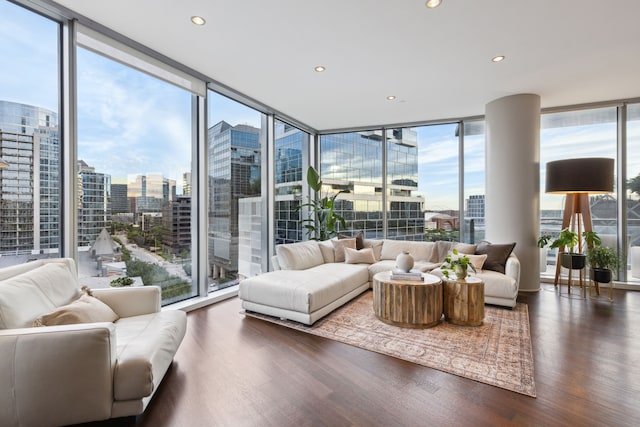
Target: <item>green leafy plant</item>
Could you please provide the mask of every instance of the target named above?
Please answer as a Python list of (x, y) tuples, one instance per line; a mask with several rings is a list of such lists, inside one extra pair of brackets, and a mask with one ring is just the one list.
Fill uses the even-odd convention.
[(593, 248), (601, 245), (601, 240), (597, 233), (594, 231), (586, 231), (582, 233), (584, 241), (586, 244), (588, 248)]
[(313, 167), (309, 167), (307, 171), (307, 182), (314, 193), (314, 198), (296, 208), (298, 211), (305, 207), (309, 209), (309, 217), (301, 220), (309, 239), (314, 240), (326, 240), (337, 235), (338, 231), (337, 229), (338, 223), (344, 229), (346, 229), (346, 222), (344, 218), (335, 211), (335, 200), (339, 194), (348, 192), (348, 190), (342, 190), (330, 195), (327, 194), (321, 197), (322, 182), (318, 173)]
[(477, 272), (475, 268), (468, 257), (465, 255), (460, 256), (460, 255), (457, 249), (453, 249), (451, 254), (448, 254), (445, 258), (443, 263), (441, 266), (441, 270), (444, 276), (449, 280), (451, 272), (455, 274), (457, 278), (462, 278), (466, 277), (469, 267), (473, 272)]
[(132, 278), (128, 277), (119, 277), (115, 279), (114, 279), (110, 282), (110, 286), (115, 287), (117, 287), (130, 286), (134, 284), (134, 280)]
[(561, 251), (570, 251), (577, 245), (579, 241), (579, 237), (577, 233), (573, 231), (568, 228), (564, 228), (560, 233), (558, 237), (551, 243), (550, 248), (557, 248)]
[(620, 262), (616, 251), (609, 247), (596, 246), (591, 249), (587, 250), (587, 260), (591, 268), (598, 269), (606, 269), (614, 271), (617, 271)]
[(542, 249), (546, 247), (549, 243), (551, 241), (552, 237), (551, 235), (543, 235), (538, 239), (537, 244), (537, 246)]

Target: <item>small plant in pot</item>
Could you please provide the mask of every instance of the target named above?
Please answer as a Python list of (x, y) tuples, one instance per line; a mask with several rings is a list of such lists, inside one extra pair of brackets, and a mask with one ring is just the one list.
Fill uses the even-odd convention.
[(546, 234), (539, 237), (537, 245), (540, 249), (540, 263), (539, 268), (542, 273), (546, 272), (547, 268), (547, 248), (552, 239), (551, 235)]
[(613, 272), (618, 270), (619, 264), (619, 259), (615, 250), (609, 247), (597, 246), (588, 250), (587, 253), (588, 262), (593, 272), (592, 276), (594, 281), (600, 283), (608, 283), (612, 281)]
[(559, 251), (559, 256), (562, 266), (569, 269), (581, 269), (585, 267), (586, 263), (586, 257), (583, 253), (572, 252), (579, 242), (579, 234), (567, 228), (561, 231), (557, 239), (552, 242), (549, 248), (557, 248)]
[(451, 254), (447, 254), (441, 267), (442, 274), (449, 280), (451, 273), (455, 273), (455, 280), (464, 280), (467, 276), (469, 267), (473, 272), (477, 271), (466, 255), (460, 255), (457, 249), (453, 249)]

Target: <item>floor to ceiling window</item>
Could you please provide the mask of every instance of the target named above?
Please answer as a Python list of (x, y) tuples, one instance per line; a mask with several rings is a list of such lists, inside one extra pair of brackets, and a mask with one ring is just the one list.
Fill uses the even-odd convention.
[[(551, 235), (554, 239), (560, 231), (565, 198), (561, 195), (545, 193), (546, 165), (550, 161), (574, 158), (596, 157), (617, 158), (617, 107), (607, 107), (605, 108), (589, 109), (543, 114), (541, 118), (540, 153), (540, 183), (541, 188), (540, 207), (540, 231), (541, 235)], [(593, 195), (590, 200), (593, 228), (601, 237), (603, 246), (618, 248), (617, 200), (615, 194)], [(547, 251), (545, 267), (541, 264), (541, 273), (553, 275), (555, 271), (556, 251)]]
[(32, 259), (61, 256), (61, 149), (59, 127), (59, 24), (6, 1), (0, 1), (0, 57), (2, 61), (0, 68), (0, 266), (24, 263)]
[(418, 190), (425, 198), (425, 225), (426, 241), (442, 240), (460, 241), (459, 209), (460, 171), (458, 123), (446, 124), (417, 127), (419, 152), (418, 171), (419, 171)]
[(275, 127), (274, 168), (275, 174), (274, 205), (275, 236), (274, 243), (277, 244), (297, 242), (303, 240), (303, 229), (300, 221), (301, 213), (298, 209), (301, 203), (302, 197), (303, 180), (306, 180), (306, 170), (303, 170), (303, 158), (308, 151), (309, 141), (309, 134), (276, 119)]
[(485, 174), (485, 130), (484, 121), (470, 121), (463, 123), (464, 135), (463, 141), (464, 153), (464, 189), (463, 193), (464, 203), (464, 211), (461, 241), (469, 243), (477, 243), (485, 239)]
[(239, 275), (250, 276), (260, 271), (261, 261), (259, 255), (262, 244), (259, 233), (251, 233), (252, 228), (261, 227), (262, 202), (261, 189), (262, 147), (265, 142), (266, 133), (263, 129), (265, 115), (215, 92), (208, 91), (208, 126), (207, 139), (208, 161), (208, 262), (209, 290), (217, 290), (237, 284)]
[(629, 236), (627, 258), (627, 281), (640, 281), (640, 104), (632, 104), (627, 106), (627, 121), (626, 125), (627, 133), (627, 186), (626, 190), (627, 204), (627, 235)]
[(386, 145), (387, 149), (387, 237), (391, 239), (424, 241), (424, 197), (418, 193), (419, 180), (418, 175), (418, 132), (412, 128), (387, 129)]
[(78, 47), (77, 52), (78, 133), (77, 164), (78, 196), (77, 206), (79, 274), (84, 284), (97, 287), (120, 285), (118, 277), (129, 277), (136, 284), (161, 286), (163, 305), (197, 295), (197, 287), (192, 279), (191, 186), (191, 108), (192, 94), (185, 90), (86, 49)]
[(381, 130), (356, 132), (322, 135), (320, 139), (320, 173), (323, 184), (322, 194), (332, 194), (342, 190), (349, 191), (340, 195), (336, 200), (336, 211), (344, 217), (347, 225), (346, 230), (356, 232), (363, 231), (366, 238), (383, 238), (382, 175), (382, 162), (383, 136)]

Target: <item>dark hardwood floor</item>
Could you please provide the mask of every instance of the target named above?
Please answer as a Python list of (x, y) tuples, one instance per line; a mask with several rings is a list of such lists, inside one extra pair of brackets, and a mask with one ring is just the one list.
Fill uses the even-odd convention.
[(533, 398), (364, 350), (243, 316), (237, 298), (189, 313), (187, 334), (171, 368), (145, 413), (141, 417), (91, 424), (95, 426), (117, 425), (126, 426), (486, 426), (520, 425), (529, 426), (640, 426), (640, 292), (615, 291), (614, 301), (575, 298), (557, 294), (552, 285), (545, 284), (539, 293), (521, 293), (518, 300), (529, 305), (537, 398)]

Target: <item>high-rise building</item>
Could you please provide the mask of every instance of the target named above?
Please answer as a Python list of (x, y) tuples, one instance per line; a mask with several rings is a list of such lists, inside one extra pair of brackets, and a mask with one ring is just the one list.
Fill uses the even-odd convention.
[(111, 179), (110, 175), (96, 172), (94, 168), (86, 164), (83, 160), (78, 160), (78, 166), (79, 195), (78, 206), (78, 247), (87, 247), (94, 243), (97, 237), (103, 229), (109, 230), (111, 218), (110, 203)]
[(176, 199), (176, 185), (175, 180), (165, 178), (160, 174), (149, 173), (151, 174), (143, 175), (130, 176), (128, 181), (127, 192), (128, 198), (130, 199), (132, 210), (137, 214), (152, 212), (157, 213), (161, 213), (163, 204)]
[(468, 199), (466, 199), (465, 220), (465, 227), (468, 227), (468, 234), (470, 237), (470, 241), (474, 242), (484, 239), (485, 233), (485, 195), (470, 195)]
[(119, 184), (111, 183), (111, 210), (112, 214), (131, 213), (131, 208), (127, 193), (128, 192), (128, 188), (127, 184)]
[(385, 139), (381, 131), (371, 131), (321, 135), (321, 146), (320, 171), (323, 184), (323, 194), (330, 194), (345, 190), (336, 201), (337, 212), (345, 218), (347, 225), (346, 229), (352, 231), (364, 231), (367, 238), (382, 238), (384, 223), (382, 204), (383, 194), (382, 154), (385, 140), (387, 144), (387, 193), (386, 197), (388, 206), (387, 237), (402, 240), (424, 240), (424, 197), (416, 194), (418, 187), (418, 161), (417, 134), (413, 129), (389, 129)]
[(261, 191), (260, 167), (261, 163), (261, 151), (259, 138), (260, 130), (248, 125), (240, 125), (232, 126), (224, 120), (208, 129), (209, 167), (209, 231), (208, 238), (210, 274), (213, 278), (224, 277), (230, 272), (235, 273), (238, 268), (238, 199), (259, 195)]
[(162, 212), (163, 234), (163, 243), (165, 248), (175, 254), (183, 250), (191, 250), (191, 196), (177, 196), (176, 200), (170, 202), (165, 204)]
[(0, 170), (0, 254), (18, 255), (23, 254), (58, 253), (60, 244), (60, 150), (58, 128), (58, 118), (55, 112), (39, 107), (0, 100), (0, 156), (9, 166)]
[(303, 237), (303, 230), (300, 220), (300, 213), (297, 209), (301, 204), (303, 179), (303, 144), (308, 143), (308, 134), (282, 122), (276, 122), (275, 131), (275, 201), (274, 205), (275, 227), (275, 244), (291, 243), (301, 241)]
[(190, 196), (192, 192), (191, 191), (191, 172), (185, 172), (184, 174), (183, 172), (182, 182), (183, 188), (182, 195), (186, 196)]

